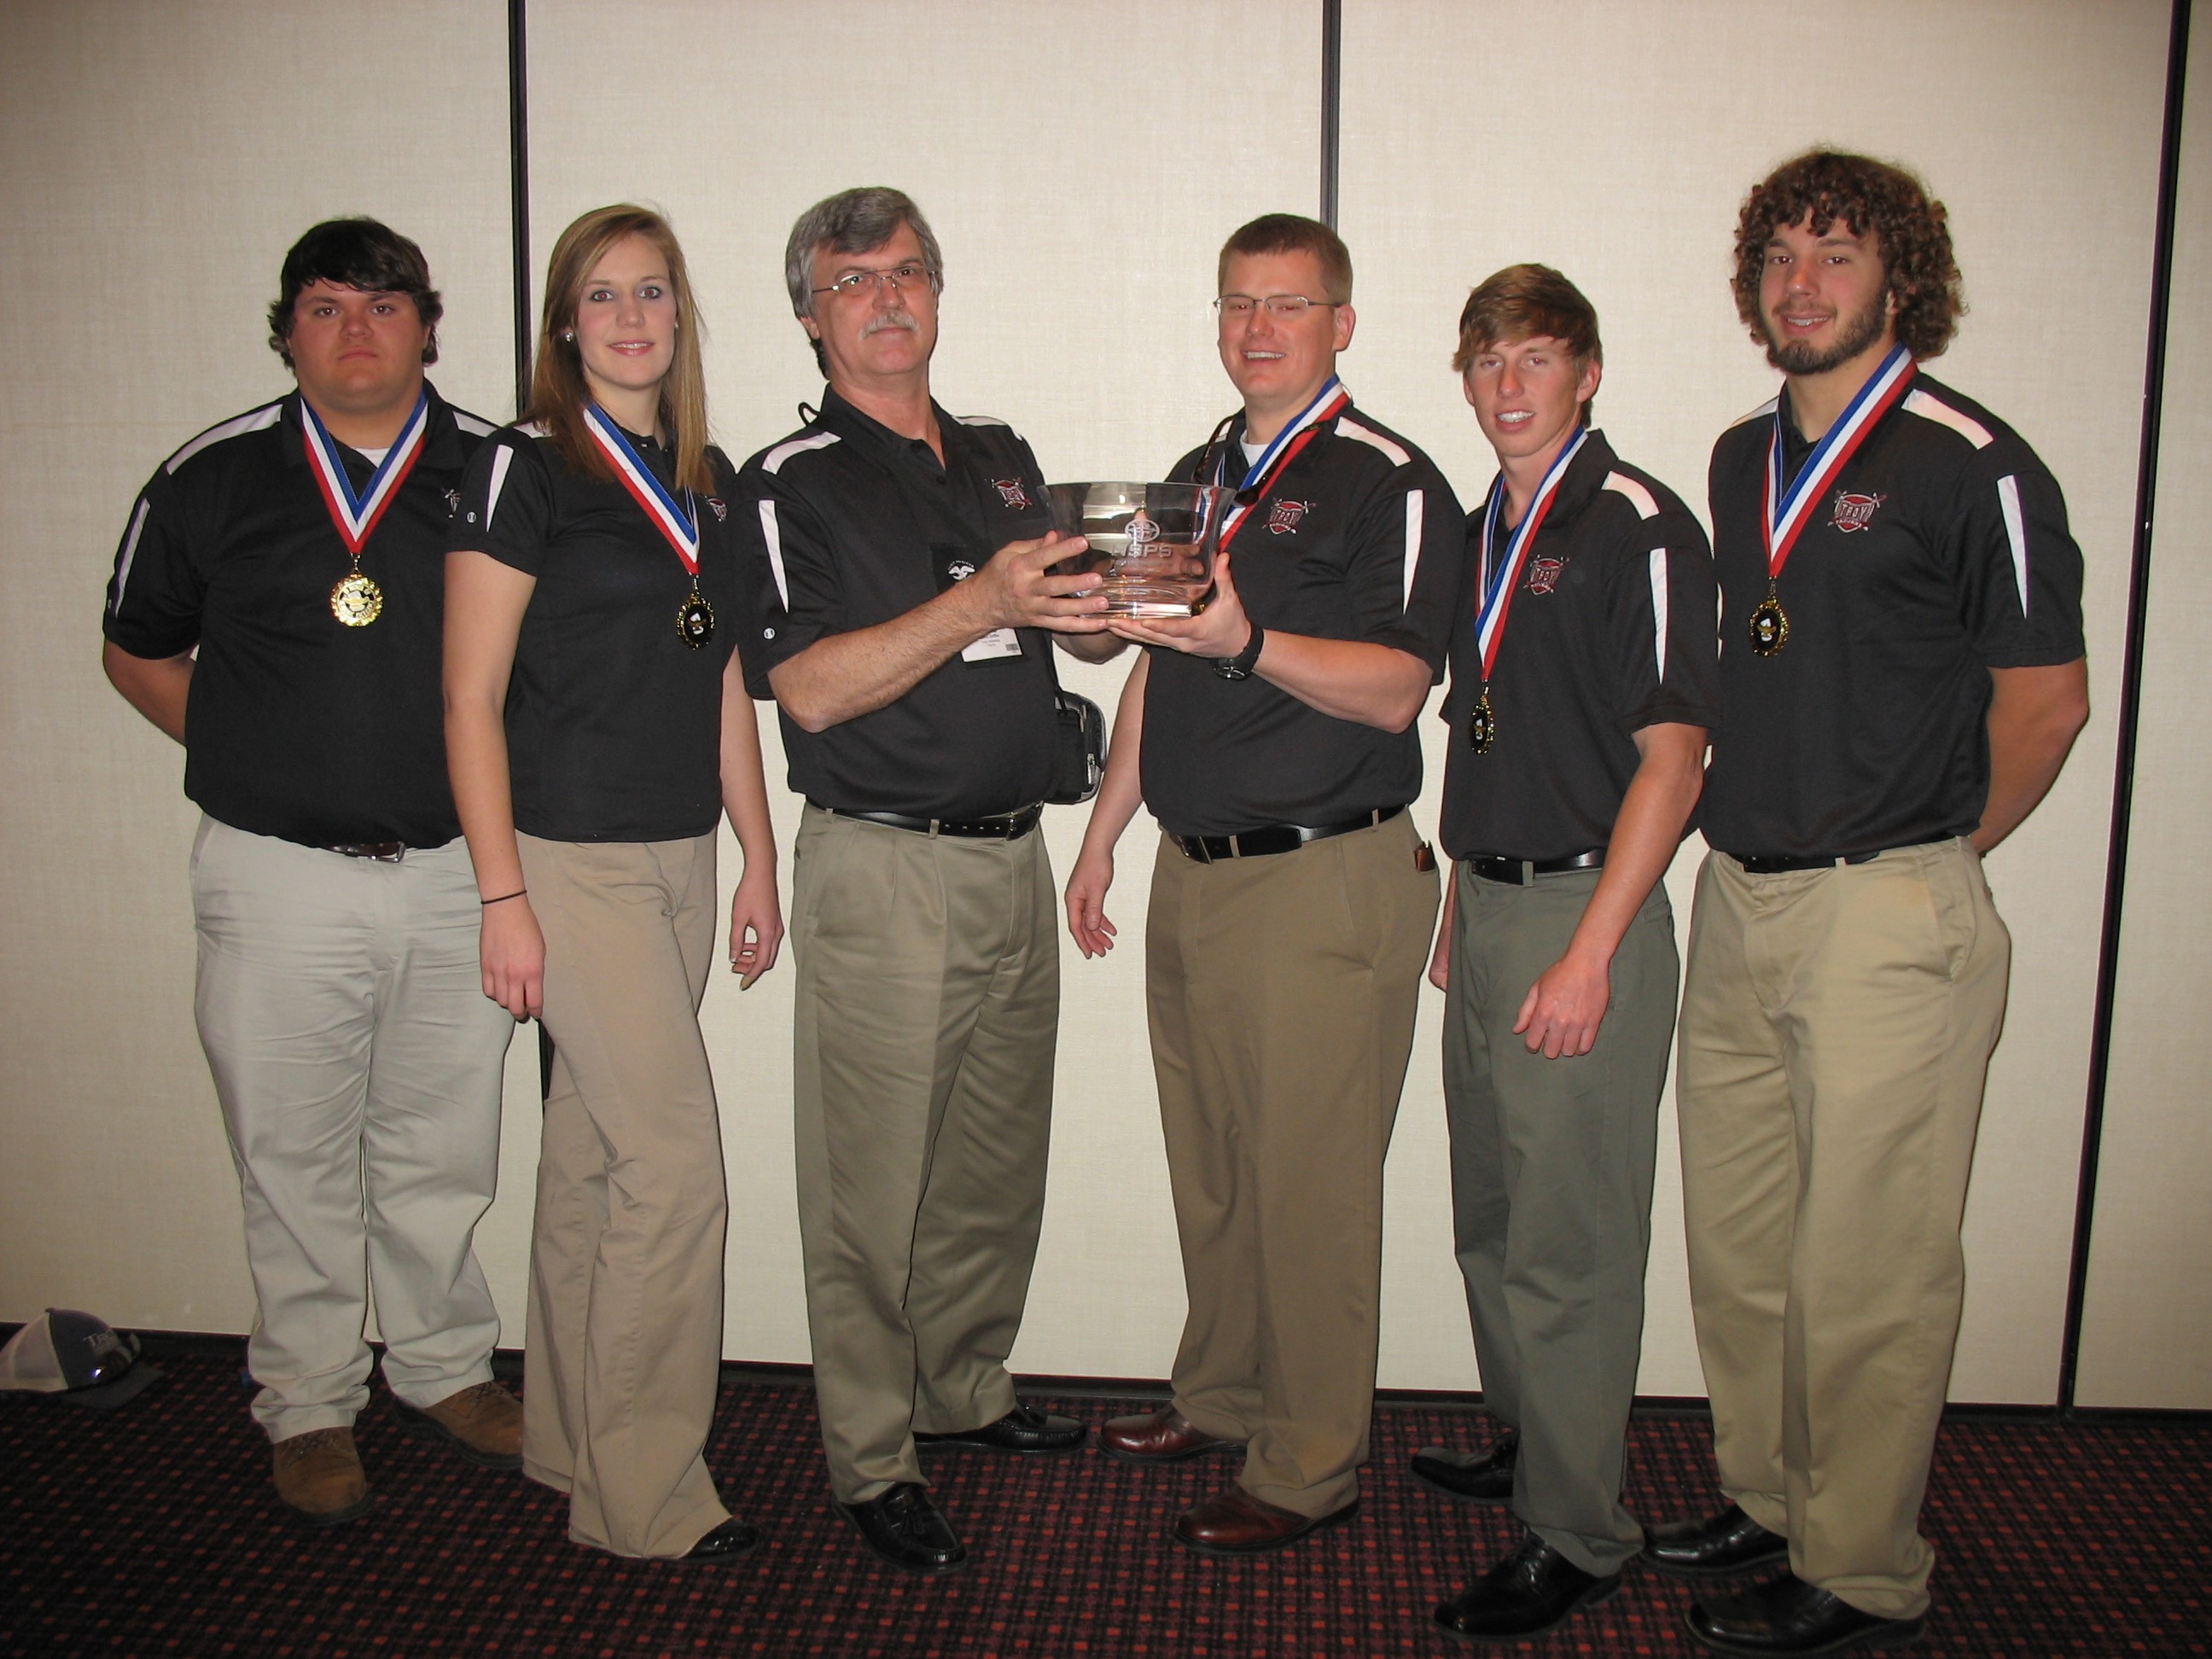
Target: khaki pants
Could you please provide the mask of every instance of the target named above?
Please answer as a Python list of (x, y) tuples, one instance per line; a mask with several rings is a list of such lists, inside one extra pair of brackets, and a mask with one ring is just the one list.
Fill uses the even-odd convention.
[(710, 836), (655, 843), (569, 843), (517, 836), (531, 902), (546, 939), (544, 1021), (556, 1050), (544, 1121), (532, 1245), (523, 1455), (530, 1476), (570, 1495), (569, 1537), (626, 1556), (678, 1557), (728, 1517), (702, 1458), (719, 1382), (726, 1196), (715, 1093), (696, 1016), (708, 973), (716, 920), (715, 842)]
[(1962, 840), (1890, 852), (1864, 864), (1802, 873), (1752, 876), (1725, 854), (1709, 855), (1698, 880), (1680, 1030), (1678, 1097), (1692, 1307), (1712, 1407), (1721, 1486), (1756, 1522), (1790, 1539), (1793, 1572), (1869, 1613), (1901, 1619), (1923, 1612), (1934, 1552), (1916, 1529), (1959, 1324), (1964, 1275), (1960, 1231), (1987, 1065), (2003, 1016), (2010, 945), (1972, 849)]
[(834, 1495), (842, 1503), (867, 1501), (896, 1483), (924, 1481), (911, 1432), (955, 1432), (997, 1420), (1017, 1404), (1006, 1365), (1024, 1308), (1044, 1203), (1059, 1000), (1058, 915), (1053, 877), (1040, 831), (1012, 842), (929, 836), (837, 817), (808, 805), (796, 843), (792, 938), (797, 958), (794, 1091), (798, 1201), (817, 1403)]
[(1680, 973), (1672, 915), (1663, 887), (1654, 887), (1622, 939), (1611, 964), (1611, 1000), (1594, 1049), (1573, 1059), (1532, 1054), (1513, 1028), (1528, 989), (1565, 952), (1601, 876), (1596, 870), (1539, 876), (1527, 888), (1485, 880), (1460, 866), (1443, 1043), (1445, 1102), (1450, 1132), (1456, 1251), (1467, 1288), (1486, 1404), (1504, 1425), (1521, 1431), (1513, 1507), (1523, 1521), (1585, 1571), (1609, 1577), (1643, 1547), (1642, 1528), (1620, 1504), (1626, 1433), (1640, 1356), (1659, 1100), (1665, 1079)]
[(252, 1410), (273, 1441), (349, 1423), (367, 1403), (371, 1356), (363, 1333), (373, 1285), (387, 1383), (418, 1410), (487, 1378), (500, 1321), (472, 1247), (473, 1229), (492, 1200), (496, 1178), (503, 1060), (514, 1023), (481, 994), (474, 883), (463, 842), (410, 853), (396, 864), (362, 860), (237, 830), (204, 816), (195, 838), (191, 875), (199, 950), (195, 1012), (240, 1182), (247, 1260), (258, 1299), (248, 1366), (259, 1388)]
[(1437, 873), (1414, 868), (1419, 838), (1407, 813), (1382, 825), (1313, 842), (1288, 854), (1200, 866), (1164, 838), (1157, 856), (1146, 940), (1148, 1007), (1170, 1174), (1186, 1274), (1189, 1310), (1173, 1375), (1176, 1408), (1206, 1432), (1249, 1443), (1241, 1485), (1263, 1501), (1309, 1516), (1329, 1515), (1355, 1500), (1367, 1449), (1377, 1351), (1382, 1169), (1410, 1051), (1419, 991), (1439, 896)]

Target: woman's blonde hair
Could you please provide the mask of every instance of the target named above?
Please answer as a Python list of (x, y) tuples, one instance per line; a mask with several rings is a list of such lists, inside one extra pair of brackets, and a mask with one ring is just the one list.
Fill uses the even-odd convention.
[(702, 329), (682, 252), (672, 228), (659, 213), (622, 203), (586, 212), (570, 224), (557, 240), (549, 263), (528, 405), (520, 418), (539, 424), (568, 464), (584, 473), (612, 480), (613, 470), (586, 429), (584, 410), (592, 399), (575, 341), (569, 337), (591, 271), (610, 248), (628, 236), (643, 236), (663, 256), (673, 290), (678, 324), (671, 368), (660, 385), (659, 416), (674, 455), (674, 475), (677, 486), (705, 492), (714, 486), (705, 453), (709, 441), (700, 341)]

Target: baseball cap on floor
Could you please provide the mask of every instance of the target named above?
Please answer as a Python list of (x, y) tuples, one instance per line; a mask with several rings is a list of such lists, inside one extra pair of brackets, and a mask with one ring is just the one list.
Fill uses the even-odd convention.
[(93, 1315), (73, 1310), (50, 1309), (27, 1323), (0, 1350), (0, 1389), (42, 1394), (96, 1409), (113, 1409), (137, 1395), (161, 1374), (157, 1365), (140, 1360), (137, 1340), (117, 1333)]

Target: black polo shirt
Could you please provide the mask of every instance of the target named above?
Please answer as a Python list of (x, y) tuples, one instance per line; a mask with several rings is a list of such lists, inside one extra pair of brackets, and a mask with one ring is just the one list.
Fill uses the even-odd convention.
[[(441, 845), (459, 833), (445, 767), (441, 672), (445, 549), (450, 502), (488, 423), (445, 404), (433, 388), (421, 452), (363, 546), (360, 568), (383, 592), (382, 613), (364, 628), (343, 625), (330, 610), (331, 591), (353, 568), (307, 456), (297, 392), (208, 429), (168, 458), (139, 495), (119, 545), (107, 595), (104, 635), (124, 653), (154, 660), (198, 649), (187, 702), (185, 792), (210, 816), (234, 828), (313, 846), (394, 841), (421, 847)], [(374, 469), (364, 456), (339, 447), (356, 489), (365, 488)]]
[[(1714, 578), (1705, 535), (1683, 502), (1656, 478), (1620, 460), (1601, 433), (1591, 431), (1567, 467), (1523, 560), (1487, 690), (1498, 730), (1490, 750), (1478, 755), (1468, 739), (1469, 717), (1484, 687), (1478, 630), (1482, 510), (1468, 516), (1466, 575), (1450, 648), (1452, 682), (1441, 713), (1450, 731), (1439, 839), (1455, 859), (1485, 854), (1543, 862), (1608, 846), (1622, 799), (1640, 763), (1632, 734), (1656, 723), (1711, 726), (1717, 695)], [(1505, 556), (1510, 535), (1502, 514), (1491, 558)]]
[[(1806, 855), (1865, 852), (1968, 834), (1979, 824), (1990, 778), (1985, 723), (1994, 668), (2060, 665), (2082, 657), (2081, 564), (2058, 486), (2026, 442), (1987, 410), (1923, 374), (1881, 419), (1814, 506), (1778, 584), (1791, 631), (1779, 653), (1763, 658), (1750, 648), (1747, 627), (1768, 585), (1760, 519), (1774, 408), (1771, 403), (1723, 434), (1714, 451), (1710, 482), (1717, 571), (1723, 595), (1720, 710), (1700, 818), (1708, 842), (1731, 854)], [(1789, 465), (1807, 453), (1793, 428)]]
[[(505, 715), (515, 827), (543, 839), (581, 842), (672, 841), (711, 832), (720, 816), (721, 677), (740, 626), (730, 464), (719, 450), (708, 450), (715, 487), (695, 501), (699, 538), (699, 587), (718, 617), (714, 638), (696, 649), (678, 636), (678, 617), (693, 584), (676, 550), (622, 483), (573, 469), (534, 428), (505, 428), (490, 437), (471, 465), (452, 527), (451, 546), (482, 552), (538, 580), (521, 623)], [(627, 434), (651, 471), (675, 494), (671, 453), (647, 436)]]
[[(737, 483), (748, 626), (745, 656), (749, 688), (757, 698), (771, 698), (769, 672), (823, 638), (884, 623), (922, 605), (1012, 542), (1040, 538), (1051, 529), (1039, 468), (1026, 442), (1000, 422), (937, 413), (945, 456), (942, 465), (927, 442), (896, 434), (827, 389), (818, 415), (803, 428), (748, 461)], [(1016, 630), (1018, 655), (989, 656), (988, 644), (953, 656), (887, 706), (811, 733), (785, 715), (781, 722), (792, 789), (828, 807), (955, 818), (1007, 812), (1040, 801), (1053, 777), (1055, 679), (1044, 629)]]
[[(1421, 659), (1440, 678), (1463, 565), (1463, 514), (1448, 482), (1423, 453), (1354, 407), (1347, 407), (1285, 465), (1236, 531), (1230, 554), (1235, 584), (1248, 614), (1269, 631), (1389, 645)], [(1256, 675), (1234, 682), (1218, 677), (1210, 659), (1155, 647), (1151, 653), (1140, 755), (1145, 802), (1166, 830), (1182, 836), (1228, 835), (1274, 824), (1323, 825), (1413, 801), (1422, 786), (1422, 750), (1415, 730), (1395, 733), (1325, 714)], [(1237, 484), (1243, 472), (1242, 416), (1212, 449), (1212, 481)], [(1205, 447), (1186, 454), (1171, 476), (1191, 482), (1209, 454)]]

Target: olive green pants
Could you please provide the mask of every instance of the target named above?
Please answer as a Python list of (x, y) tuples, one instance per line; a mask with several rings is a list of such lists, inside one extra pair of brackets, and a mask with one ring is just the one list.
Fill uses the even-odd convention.
[(1680, 974), (1672, 915), (1663, 887), (1653, 888), (1612, 959), (1610, 1001), (1593, 1049), (1572, 1059), (1532, 1054), (1513, 1028), (1528, 989), (1564, 954), (1601, 874), (1594, 869), (1539, 876), (1527, 888), (1485, 880), (1459, 866), (1443, 1043), (1444, 1096), (1451, 1139), (1455, 1247), (1467, 1291), (1486, 1405), (1503, 1424), (1521, 1432), (1513, 1505), (1522, 1521), (1585, 1571), (1609, 1577), (1642, 1547), (1642, 1528), (1620, 1504), (1626, 1434), (1640, 1357), (1659, 1101), (1665, 1079)]

